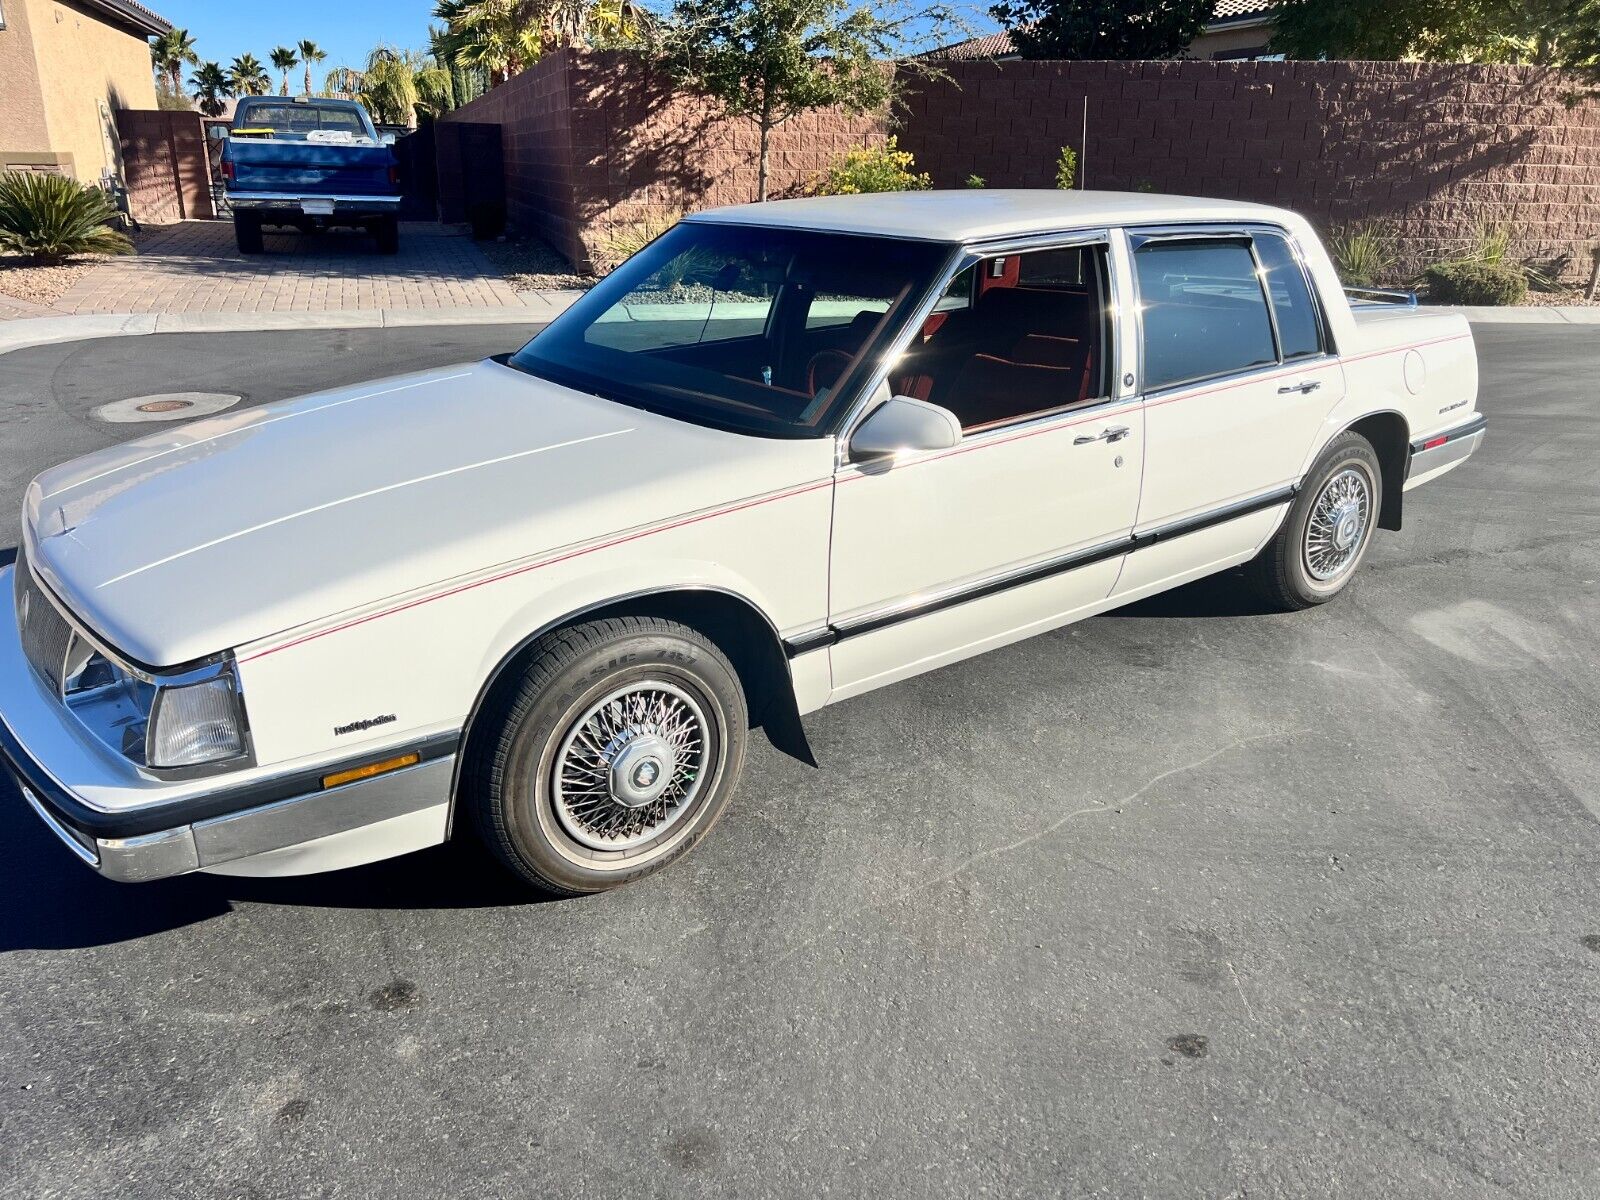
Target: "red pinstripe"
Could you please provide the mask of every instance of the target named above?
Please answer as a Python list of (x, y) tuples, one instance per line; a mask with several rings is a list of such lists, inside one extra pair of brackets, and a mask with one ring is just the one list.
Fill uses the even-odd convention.
[[(239, 662), (246, 663), (413, 608), (643, 538), (818, 490), (837, 482), (832, 478), (801, 485), (769, 496), (749, 499), (696, 515), (684, 517), (550, 557), (321, 630), (245, 657)], [(1129, 406), (1138, 411), (1235, 389), (1291, 375), (1320, 370), (1431, 345), (1470, 339), (1470, 333), (1443, 337), (1300, 368), (1293, 368)], [(1106, 419), (1093, 414), (1074, 420), (928, 456), (905, 465), (912, 467), (1043, 435)], [(869, 477), (858, 473), (836, 479), (841, 484)]]

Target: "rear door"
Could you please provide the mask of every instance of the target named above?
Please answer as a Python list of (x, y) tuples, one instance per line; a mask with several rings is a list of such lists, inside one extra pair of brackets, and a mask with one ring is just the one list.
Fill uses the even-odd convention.
[(1143, 485), (1135, 533), (1145, 545), (1129, 558), (1117, 588), (1118, 595), (1157, 590), (1252, 555), (1279, 522), (1325, 419), (1344, 396), (1344, 378), (1297, 249), (1280, 229), (1254, 228), (1129, 230), (1129, 247), (1139, 320), (1139, 388), (1144, 398), (1146, 447)]

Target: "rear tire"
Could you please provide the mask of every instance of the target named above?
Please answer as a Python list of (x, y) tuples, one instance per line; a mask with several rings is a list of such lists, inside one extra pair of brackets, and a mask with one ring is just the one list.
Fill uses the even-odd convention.
[(461, 802), (470, 809), (479, 835), (498, 858), (527, 883), (545, 893), (568, 896), (600, 892), (658, 871), (692, 849), (711, 830), (735, 789), (745, 753), (749, 720), (743, 688), (734, 669), (722, 652), (691, 628), (662, 619), (629, 617), (596, 621), (557, 631), (534, 643), (520, 676), (499, 689), (486, 706), (461, 785)]
[(382, 218), (374, 225), (374, 233), (376, 237), (378, 252), (385, 255), (396, 255), (399, 250), (399, 222), (398, 217), (391, 216)]
[(1276, 535), (1249, 567), (1254, 586), (1271, 605), (1287, 610), (1298, 610), (1325, 603), (1341, 593), (1353, 579), (1371, 543), (1382, 501), (1382, 468), (1374, 448), (1363, 436), (1346, 432), (1333, 440), (1310, 472)]
[(237, 247), (240, 253), (246, 255), (258, 255), (264, 253), (264, 244), (261, 218), (255, 213), (235, 212), (233, 219)]

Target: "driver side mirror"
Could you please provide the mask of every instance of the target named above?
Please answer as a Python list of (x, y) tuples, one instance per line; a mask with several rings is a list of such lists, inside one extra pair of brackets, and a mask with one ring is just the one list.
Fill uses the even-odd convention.
[(947, 409), (903, 395), (895, 395), (876, 408), (856, 429), (849, 442), (849, 458), (856, 462), (909, 452), (931, 451), (949, 448), (959, 443), (962, 433), (959, 419)]
[(226, 139), (228, 135), (228, 126), (220, 124), (212, 124), (207, 126), (206, 134), (210, 141), (221, 141)]

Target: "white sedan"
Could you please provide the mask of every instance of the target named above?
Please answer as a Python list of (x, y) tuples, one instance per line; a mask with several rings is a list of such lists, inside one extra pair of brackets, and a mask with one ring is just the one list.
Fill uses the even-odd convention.
[(73, 853), (111, 878), (142, 881), (192, 871), (281, 876), (355, 865), (437, 844), (469, 826), (529, 885), (561, 894), (595, 892), (658, 870), (705, 837), (734, 792), (752, 726), (803, 748), (799, 717), (820, 707), (1244, 563), (1276, 604), (1314, 606), (1349, 586), (1378, 528), (1399, 528), (1404, 491), (1461, 463), (1483, 438), (1473, 340), (1462, 318), (1395, 303), (1351, 305), (1309, 224), (1281, 209), (1203, 199), (1110, 193), (977, 191), (808, 199), (707, 211), (686, 220), (618, 269), (517, 353), (221, 416), (107, 450), (45, 472), (28, 489), (15, 576), (16, 622), (0, 632), (0, 748), (27, 801)]

